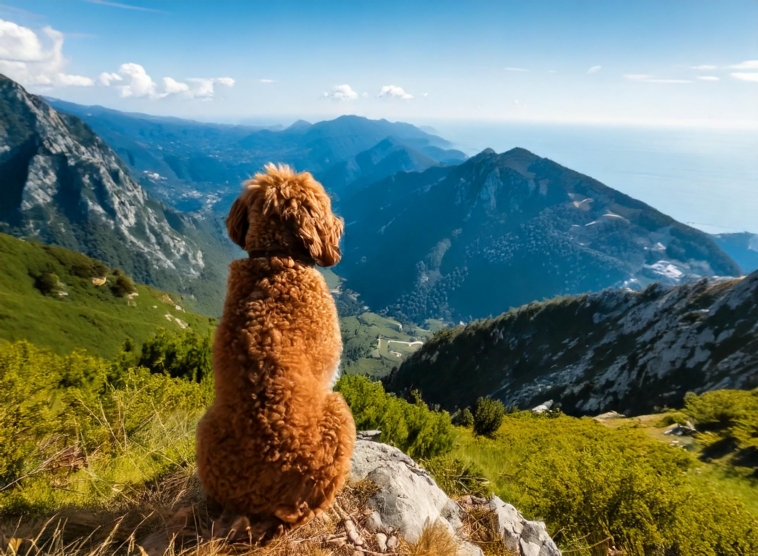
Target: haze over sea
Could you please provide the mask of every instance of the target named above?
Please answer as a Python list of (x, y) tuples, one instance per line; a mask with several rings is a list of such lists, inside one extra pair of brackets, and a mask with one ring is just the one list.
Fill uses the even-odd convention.
[(518, 146), (592, 177), (611, 187), (642, 201), (678, 220), (710, 233), (749, 232), (758, 233), (758, 130), (594, 125), (577, 125), (546, 123), (446, 121), (427, 122), (442, 136), (470, 155), (489, 147), (502, 152)]

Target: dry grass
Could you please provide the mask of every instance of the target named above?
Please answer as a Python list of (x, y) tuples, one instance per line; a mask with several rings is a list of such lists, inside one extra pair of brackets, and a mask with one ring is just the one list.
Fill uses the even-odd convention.
[(497, 532), (496, 517), (494, 512), (485, 506), (472, 505), (474, 506), (464, 507), (466, 511), (463, 516), (463, 527), (461, 534), (471, 542), (480, 547), (486, 556), (518, 556), (518, 555), (506, 549), (503, 539)]
[(436, 522), (425, 528), (415, 546), (411, 547), (410, 555), (414, 556), (456, 556), (458, 549), (458, 542), (441, 523)]
[[(371, 511), (366, 508), (366, 503), (379, 487), (367, 480), (346, 487), (340, 494), (334, 507), (304, 526), (276, 537), (264, 546), (218, 538), (219, 522), (210, 518), (194, 469), (185, 469), (152, 484), (138, 495), (111, 508), (66, 508), (45, 519), (20, 520), (16, 523), (0, 524), (0, 554), (67, 556), (104, 556), (112, 554), (126, 554), (140, 556), (213, 556), (225, 554), (244, 556), (343, 556), (385, 554), (403, 556), (456, 556), (459, 545), (445, 527), (437, 523), (428, 525), (415, 546), (399, 538), (397, 546), (382, 553), (376, 535), (366, 532), (365, 523)], [(486, 554), (506, 554), (490, 551)], [(474, 522), (466, 518), (466, 524)]]

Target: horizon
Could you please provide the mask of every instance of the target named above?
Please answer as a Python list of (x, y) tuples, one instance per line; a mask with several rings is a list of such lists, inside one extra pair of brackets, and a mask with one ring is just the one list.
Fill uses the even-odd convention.
[(0, 3), (0, 71), (34, 92), (83, 105), (98, 105), (116, 110), (220, 123), (268, 125), (298, 120), (327, 120), (346, 114), (426, 125), (431, 120), (507, 123), (708, 128), (758, 130), (758, 39), (753, 31), (758, 12), (756, 2), (737, 1), (727, 4), (638, 1), (633, 4), (586, 2), (497, 3), (488, 4), (454, 2), (380, 3), (305, 2), (237, 3), (84, 0), (76, 1), (17, 0)]

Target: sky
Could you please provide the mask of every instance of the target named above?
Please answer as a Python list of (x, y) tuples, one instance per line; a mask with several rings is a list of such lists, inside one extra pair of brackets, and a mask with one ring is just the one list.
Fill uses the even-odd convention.
[(758, 129), (758, 3), (754, 1), (529, 1), (312, 1), (95, 0), (0, 0), (0, 71), (34, 92), (83, 104), (97, 104), (116, 109), (213, 121), (283, 123), (299, 118), (314, 120), (351, 114), (423, 123), (440, 119), (709, 127)]

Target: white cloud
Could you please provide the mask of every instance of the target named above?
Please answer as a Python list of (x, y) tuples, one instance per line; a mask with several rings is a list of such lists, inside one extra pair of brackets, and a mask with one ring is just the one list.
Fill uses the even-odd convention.
[(214, 96), (216, 84), (231, 87), (236, 83), (234, 79), (229, 77), (209, 78), (189, 78), (184, 81), (180, 81), (168, 76), (162, 79), (163, 86), (160, 90), (158, 85), (147, 73), (144, 67), (135, 63), (125, 63), (120, 67), (117, 74), (111, 73), (102, 73), (99, 79), (105, 86), (117, 81), (126, 81), (125, 85), (118, 86), (121, 97), (129, 97), (159, 99), (176, 95), (189, 99), (211, 100)]
[(425, 93), (427, 92), (423, 93), (420, 96), (425, 98), (426, 97), (430, 96), (429, 95), (429, 93)]
[(601, 70), (601, 66), (597, 65), (589, 68), (587, 71), (588, 74), (593, 74), (598, 72)]
[(720, 79), (719, 77), (715, 76), (697, 76), (697, 79), (704, 81), (719, 81)]
[(646, 74), (626, 74), (622, 76), (626, 79), (633, 81), (651, 83), (692, 83), (692, 80), (674, 79), (667, 79), (655, 78), (654, 76)]
[(529, 71), (528, 69), (517, 67), (506, 67), (504, 68), (506, 71), (519, 72), (525, 72)]
[(277, 81), (270, 79), (264, 79), (266, 78), (258, 80), (261, 83), (274, 83)]
[(717, 66), (713, 65), (699, 65), (695, 66), (691, 66), (691, 69), (703, 71), (708, 71), (717, 69)]
[(397, 98), (405, 100), (410, 100), (414, 98), (412, 95), (404, 91), (402, 87), (397, 86), (393, 85), (387, 85), (382, 87), (378, 95), (377, 96), (381, 98), (383, 97), (390, 98)]
[(345, 100), (353, 100), (358, 98), (358, 93), (353, 90), (350, 85), (346, 84), (341, 85), (337, 85), (332, 88), (332, 90), (323, 94), (324, 97), (342, 101)]
[(118, 71), (130, 83), (119, 87), (121, 97), (135, 97), (161, 98), (167, 95), (158, 93), (157, 89), (157, 85), (146, 72), (143, 66), (135, 63), (126, 63), (121, 65)]
[(117, 73), (110, 73), (104, 72), (99, 75), (98, 81), (105, 86), (110, 86), (112, 82), (118, 81), (122, 81), (124, 79)]
[(748, 60), (734, 65), (728, 66), (729, 69), (748, 70), (758, 70), (758, 60)]
[[(234, 86), (236, 82), (233, 78), (227, 77), (218, 77), (220, 78), (215, 78), (215, 82), (230, 88)], [(275, 81), (270, 81), (273, 82)]]
[(43, 28), (44, 41), (31, 29), (0, 19), (0, 72), (24, 85), (51, 86), (91, 86), (95, 83), (90, 77), (67, 74), (63, 72), (68, 61), (63, 55), (64, 34), (48, 26)]
[(170, 77), (164, 77), (163, 80), (165, 93), (168, 95), (174, 94), (185, 93), (189, 91), (190, 87), (185, 83), (179, 82)]
[(746, 73), (739, 72), (735, 73), (731, 73), (731, 76), (739, 80), (746, 81), (754, 82), (758, 82), (758, 72), (750, 72)]
[(368, 98), (369, 94), (368, 92), (365, 92), (360, 95), (364, 98)]

